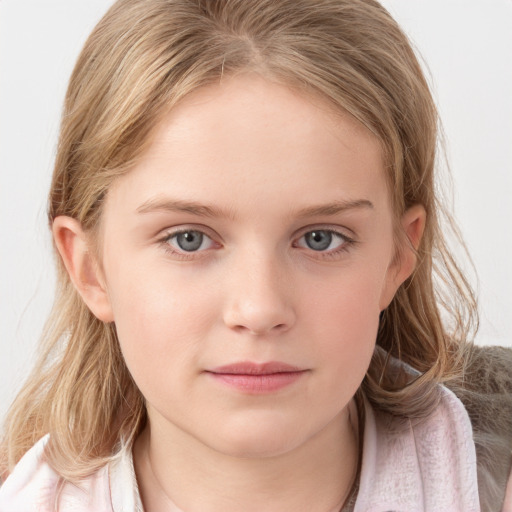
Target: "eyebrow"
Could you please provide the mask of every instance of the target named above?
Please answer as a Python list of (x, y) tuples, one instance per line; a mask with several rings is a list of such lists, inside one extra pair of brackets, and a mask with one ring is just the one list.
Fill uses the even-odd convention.
[(322, 215), (331, 216), (347, 210), (360, 209), (373, 209), (374, 207), (373, 203), (366, 199), (360, 199), (356, 200), (341, 200), (321, 205), (308, 207), (299, 210), (298, 215), (300, 217), (309, 217)]
[[(137, 208), (137, 213), (142, 214), (157, 212), (179, 212), (188, 213), (202, 217), (219, 218), (227, 218), (234, 219), (235, 215), (231, 212), (212, 205), (207, 205), (191, 201), (155, 198), (147, 201)], [(357, 200), (340, 200), (324, 204), (311, 206), (300, 209), (296, 214), (298, 217), (329, 216), (333, 216), (344, 211), (358, 209), (374, 209), (373, 203), (366, 199), (359, 199)]]
[(137, 208), (137, 213), (143, 214), (157, 212), (179, 212), (188, 213), (202, 217), (223, 218), (230, 218), (234, 217), (231, 213), (215, 206), (207, 205), (191, 201), (155, 198), (147, 201)]

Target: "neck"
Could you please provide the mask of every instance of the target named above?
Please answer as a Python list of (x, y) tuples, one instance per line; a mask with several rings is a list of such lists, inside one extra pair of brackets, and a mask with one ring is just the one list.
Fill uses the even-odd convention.
[(351, 420), (356, 421), (355, 414), (349, 415), (348, 409), (341, 413), (321, 431), (298, 447), (276, 456), (254, 458), (234, 457), (214, 450), (179, 429), (160, 428), (159, 421), (153, 421), (137, 440), (134, 447), (134, 463), (142, 501), (146, 510), (154, 512), (169, 512), (178, 509), (188, 512), (227, 512), (243, 510), (248, 511), (286, 511), (333, 512), (341, 509), (353, 485), (358, 461), (357, 430)]

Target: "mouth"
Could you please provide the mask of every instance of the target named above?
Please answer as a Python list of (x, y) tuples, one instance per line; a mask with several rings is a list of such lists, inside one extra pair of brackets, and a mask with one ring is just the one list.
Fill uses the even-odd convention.
[(251, 394), (258, 394), (274, 392), (289, 386), (301, 379), (309, 370), (304, 369), (281, 362), (254, 363), (246, 361), (217, 367), (206, 371), (215, 381), (239, 391)]

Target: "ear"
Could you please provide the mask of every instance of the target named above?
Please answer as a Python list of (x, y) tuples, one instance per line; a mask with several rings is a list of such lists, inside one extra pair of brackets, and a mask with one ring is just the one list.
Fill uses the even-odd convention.
[(391, 302), (396, 292), (400, 286), (407, 278), (411, 276), (416, 266), (417, 261), (417, 257), (416, 253), (421, 241), (425, 226), (426, 220), (426, 211), (422, 205), (418, 204), (409, 208), (403, 215), (401, 220), (402, 232), (404, 236), (393, 260), (387, 271), (386, 280), (381, 298), (381, 311), (385, 309)]
[(66, 216), (58, 216), (54, 220), (52, 228), (53, 237), (57, 248), (72, 282), (91, 312), (100, 320), (104, 322), (113, 322), (113, 315), (106, 287), (100, 268), (92, 250), (90, 240), (77, 220)]

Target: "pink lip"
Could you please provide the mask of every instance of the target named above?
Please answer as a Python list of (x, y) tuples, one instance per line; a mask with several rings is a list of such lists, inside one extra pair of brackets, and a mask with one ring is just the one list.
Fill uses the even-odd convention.
[(218, 367), (207, 371), (214, 379), (229, 386), (248, 393), (255, 394), (266, 393), (279, 390), (293, 383), (306, 373), (306, 371), (295, 366), (280, 362), (255, 363), (251, 362), (240, 362)]

